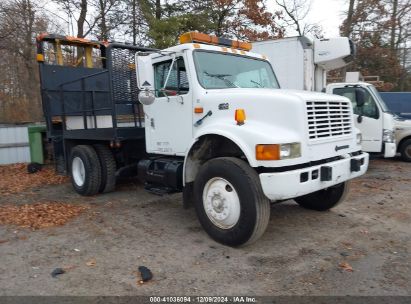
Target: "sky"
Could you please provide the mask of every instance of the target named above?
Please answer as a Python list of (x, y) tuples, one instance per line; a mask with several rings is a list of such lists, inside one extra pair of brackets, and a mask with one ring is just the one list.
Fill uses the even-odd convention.
[(341, 0), (312, 0), (311, 11), (307, 17), (308, 20), (312, 23), (317, 22), (323, 26), (324, 34), (325, 37), (335, 37), (339, 36), (339, 27), (344, 19), (343, 12), (348, 10), (348, 5), (347, 1)]
[[(348, 0), (311, 0), (311, 8), (309, 13), (306, 19), (307, 23), (316, 23), (320, 24), (323, 28), (324, 38), (330, 38), (339, 36), (339, 27), (344, 19), (343, 12), (348, 10)], [(273, 10), (275, 1), (274, 0), (270, 0), (267, 2), (269, 10)]]

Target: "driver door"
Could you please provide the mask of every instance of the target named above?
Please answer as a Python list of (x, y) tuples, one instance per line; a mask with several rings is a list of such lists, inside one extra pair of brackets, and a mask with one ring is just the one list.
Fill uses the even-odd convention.
[(367, 152), (381, 152), (382, 148), (383, 123), (382, 116), (378, 107), (373, 97), (368, 90), (364, 90), (365, 96), (364, 95), (365, 102), (362, 108), (362, 120), (360, 123), (358, 120), (359, 114), (361, 113), (361, 109), (357, 105), (356, 95), (355, 91), (355, 87), (345, 87), (341, 88), (337, 88), (333, 89), (333, 94), (341, 95), (350, 99), (353, 106), (355, 126), (361, 130), (362, 136), (362, 149)]
[(153, 104), (144, 107), (146, 118), (146, 122), (145, 127), (147, 152), (151, 153), (171, 155), (184, 155), (188, 147), (192, 140), (192, 94), (189, 83), (189, 79), (184, 58), (182, 56), (174, 58), (176, 60), (169, 59), (153, 63), (154, 75), (155, 100)]

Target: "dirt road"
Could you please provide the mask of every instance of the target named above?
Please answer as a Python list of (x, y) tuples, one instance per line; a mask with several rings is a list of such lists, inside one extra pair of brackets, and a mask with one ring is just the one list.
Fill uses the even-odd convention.
[[(180, 194), (162, 197), (146, 193), (137, 181), (122, 183), (116, 192), (87, 198), (75, 194), (68, 182), (57, 185), (39, 185), (16, 194), (9, 194), (0, 196), (0, 206), (7, 204), (20, 204), (53, 201), (90, 206), (87, 210), (64, 225), (35, 230), (9, 225), (0, 225), (0, 295), (233, 295), (409, 295), (411, 290), (411, 164), (398, 161), (372, 160), (367, 174), (353, 183), (351, 193), (345, 202), (331, 211), (322, 213), (302, 209), (292, 201), (272, 206), (270, 226), (262, 238), (252, 246), (236, 249), (223, 246), (211, 240), (201, 228), (193, 209), (183, 210)], [(153, 281), (139, 285), (138, 268), (141, 264), (150, 268), (154, 275)], [(54, 278), (49, 274), (57, 267), (66, 269), (65, 273)]]

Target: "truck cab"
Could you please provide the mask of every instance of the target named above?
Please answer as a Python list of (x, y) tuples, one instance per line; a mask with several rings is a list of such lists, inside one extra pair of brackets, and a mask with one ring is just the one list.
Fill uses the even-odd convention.
[[(351, 103), (347, 98), (335, 95), (291, 90), (281, 90), (271, 64), (264, 56), (251, 52), (249, 45), (224, 40), (197, 33), (189, 33), (181, 38), (181, 44), (158, 52), (136, 54), (137, 79), (142, 102), (144, 103), (146, 144), (147, 153), (155, 155), (184, 158), (183, 185), (185, 189), (190, 189), (200, 222), (212, 237), (225, 243), (230, 241), (229, 231), (235, 227), (242, 211), (248, 209), (258, 217), (251, 221), (266, 222), (266, 218), (262, 214), (267, 212), (264, 201), (276, 202), (293, 199), (306, 208), (321, 210), (329, 209), (342, 200), (346, 193), (348, 180), (364, 173), (368, 165), (368, 154), (361, 151), (361, 134), (353, 124)], [(245, 205), (246, 196), (252, 201), (253, 207)], [(259, 224), (254, 229), (260, 229)]]
[(354, 120), (356, 127), (360, 129), (362, 133), (362, 144), (365, 151), (373, 153), (381, 153), (386, 157), (394, 157), (397, 151), (394, 133), (394, 116), (388, 109), (375, 87), (371, 84), (363, 82), (354, 82), (352, 83), (333, 83), (328, 85), (326, 89), (326, 93), (340, 95), (349, 98), (353, 106)]

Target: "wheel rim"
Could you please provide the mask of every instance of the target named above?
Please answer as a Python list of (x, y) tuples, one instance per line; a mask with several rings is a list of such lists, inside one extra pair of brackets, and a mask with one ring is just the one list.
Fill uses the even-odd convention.
[(203, 204), (205, 212), (208, 217), (213, 224), (222, 229), (229, 229), (236, 225), (240, 217), (241, 206), (239, 197), (234, 187), (226, 180), (220, 177), (216, 177), (209, 180), (206, 184), (203, 191)]
[(75, 157), (72, 162), (72, 174), (75, 184), (80, 187), (84, 185), (85, 179), (85, 169), (84, 164), (81, 158), (79, 157)]

